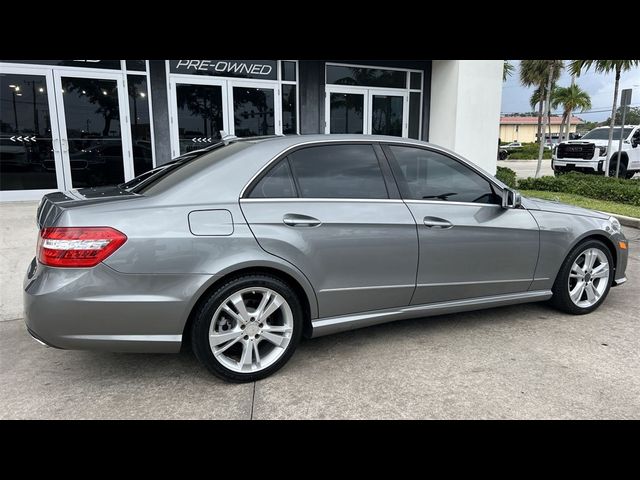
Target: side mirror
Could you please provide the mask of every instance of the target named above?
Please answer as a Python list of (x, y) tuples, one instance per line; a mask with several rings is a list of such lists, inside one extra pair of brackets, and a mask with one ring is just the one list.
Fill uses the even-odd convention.
[(640, 139), (637, 138), (632, 140), (632, 147), (635, 148), (639, 146), (640, 144)]
[(509, 209), (516, 208), (520, 208), (522, 204), (522, 199), (520, 193), (515, 191), (508, 188), (505, 188), (502, 192), (502, 208)]

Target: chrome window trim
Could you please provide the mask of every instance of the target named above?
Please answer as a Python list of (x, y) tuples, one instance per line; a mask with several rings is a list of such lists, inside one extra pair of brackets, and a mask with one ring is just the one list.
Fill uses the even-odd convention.
[(286, 202), (309, 202), (314, 203), (321, 202), (332, 203), (355, 202), (384, 203), (403, 203), (402, 199), (396, 199), (352, 198), (314, 198), (284, 197), (278, 198), (241, 198), (240, 201), (244, 203), (277, 202), (275, 203)]
[(423, 204), (425, 203), (430, 204), (453, 205), (478, 206), (486, 206), (502, 208), (501, 205), (485, 203), (463, 202), (452, 201), (434, 200), (420, 200), (412, 199), (410, 200), (404, 200), (405, 203), (410, 204)]

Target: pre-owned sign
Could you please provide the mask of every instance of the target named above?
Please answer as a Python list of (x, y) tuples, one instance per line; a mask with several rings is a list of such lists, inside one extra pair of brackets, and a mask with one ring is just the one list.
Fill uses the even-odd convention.
[(273, 60), (170, 60), (170, 73), (177, 73), (209, 75), (239, 77), (260, 79), (277, 80), (277, 63)]

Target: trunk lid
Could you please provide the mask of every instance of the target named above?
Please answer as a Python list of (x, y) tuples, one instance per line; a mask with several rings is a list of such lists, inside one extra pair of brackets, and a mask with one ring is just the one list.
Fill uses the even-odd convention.
[(39, 205), (37, 211), (37, 223), (39, 228), (55, 226), (58, 219), (64, 210), (85, 206), (123, 200), (140, 197), (140, 195), (130, 192), (118, 186), (108, 186), (104, 187), (100, 187), (77, 189), (66, 191), (61, 191), (50, 193), (45, 195)]

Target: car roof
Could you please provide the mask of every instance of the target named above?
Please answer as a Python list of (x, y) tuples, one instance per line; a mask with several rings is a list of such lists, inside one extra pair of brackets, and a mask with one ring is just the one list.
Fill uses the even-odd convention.
[(300, 135), (275, 135), (258, 137), (240, 138), (229, 139), (230, 142), (265, 143), (277, 143), (280, 147), (293, 146), (304, 143), (311, 142), (334, 141), (356, 141), (361, 142), (365, 141), (380, 142), (418, 143), (423, 144), (429, 143), (417, 140), (398, 137), (394, 136), (376, 135), (350, 134), (302, 134)]

